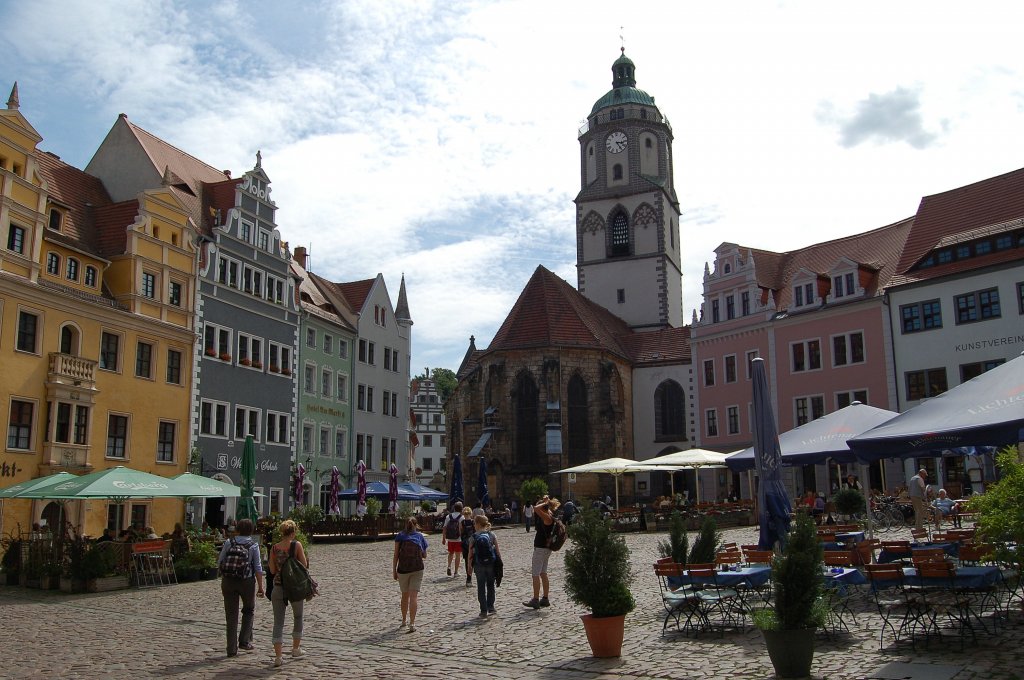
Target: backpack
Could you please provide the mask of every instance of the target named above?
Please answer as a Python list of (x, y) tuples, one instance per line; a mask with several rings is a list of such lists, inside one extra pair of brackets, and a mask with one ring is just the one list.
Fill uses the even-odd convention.
[(284, 590), (285, 599), (292, 603), (303, 600), (311, 600), (318, 592), (317, 584), (309, 575), (307, 569), (294, 557), (296, 541), (292, 541), (289, 550), (289, 556), (281, 568), (281, 585)]
[(474, 563), (485, 566), (493, 564), (495, 560), (495, 552), (493, 538), (491, 532), (482, 532), (475, 535), (473, 546), (473, 557)]
[(399, 545), (397, 569), (398, 573), (410, 573), (424, 570), (424, 565), (421, 547), (418, 542), (410, 539), (400, 541)]
[(448, 516), (444, 528), (444, 536), (447, 540), (460, 541), (461, 523), (461, 515), (457, 516), (453, 513)]
[(566, 540), (567, 536), (567, 531), (565, 525), (561, 520), (555, 519), (550, 528), (550, 532), (547, 543), (548, 550), (557, 551), (562, 547)]
[(230, 539), (228, 549), (220, 565), (220, 574), (225, 577), (243, 579), (251, 576), (251, 562), (249, 548), (250, 544), (243, 544), (239, 543), (234, 539)]
[(475, 523), (473, 519), (465, 518), (461, 520), (461, 537), (463, 541), (468, 541), (472, 537), (475, 532)]

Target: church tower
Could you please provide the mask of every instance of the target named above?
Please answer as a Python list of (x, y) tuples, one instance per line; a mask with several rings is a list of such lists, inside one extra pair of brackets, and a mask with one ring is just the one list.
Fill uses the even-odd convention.
[(612, 89), (596, 101), (579, 136), (581, 155), (581, 189), (575, 200), (577, 208), (577, 260), (579, 292), (609, 310), (640, 331), (683, 326), (681, 261), (679, 234), (679, 206), (673, 182), (672, 129), (668, 119), (660, 113), (653, 97), (636, 87), (634, 62), (625, 56), (623, 47), (622, 54), (612, 65)]

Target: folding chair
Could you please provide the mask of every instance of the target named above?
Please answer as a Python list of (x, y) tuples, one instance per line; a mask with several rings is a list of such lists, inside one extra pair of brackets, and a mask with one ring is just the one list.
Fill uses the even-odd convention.
[(893, 557), (898, 561), (909, 561), (912, 554), (910, 545), (910, 541), (904, 540), (898, 541), (880, 541), (881, 551)]
[[(904, 576), (902, 567), (892, 564), (870, 564), (864, 566), (865, 574), (870, 584), (872, 594), (882, 621), (879, 637), (879, 647), (881, 651), (886, 627), (891, 630), (897, 643), (908, 628), (912, 619), (912, 613), (917, 605), (904, 589)], [(901, 617), (898, 627), (892, 623), (896, 617)]]
[(923, 624), (926, 647), (932, 634), (941, 638), (942, 635), (938, 619), (943, 618), (956, 629), (960, 642), (960, 651), (963, 651), (965, 632), (969, 630), (973, 640), (977, 638), (971, 620), (970, 598), (956, 584), (956, 569), (952, 563), (944, 561), (925, 561), (916, 566), (917, 575), (926, 585), (921, 589), (922, 599), (921, 615), (919, 619)]
[(914, 528), (910, 530), (914, 541), (928, 543), (929, 541), (929, 532), (927, 528), (919, 529)]
[[(700, 629), (713, 630), (712, 616), (717, 614), (721, 621), (720, 633), (724, 636), (724, 628), (728, 625), (735, 625), (738, 618), (742, 628), (745, 618), (745, 611), (738, 589), (720, 586), (719, 573), (714, 569), (697, 569), (692, 566), (686, 571), (696, 589), (696, 614), (700, 623)], [(699, 634), (699, 629), (695, 627), (695, 635)]]
[(866, 539), (855, 545), (858, 566), (863, 565), (870, 564), (875, 562), (875, 553), (878, 549), (881, 542), (877, 539)]
[[(828, 615), (826, 621), (826, 634), (829, 638), (828, 628), (835, 634), (841, 628), (849, 632), (849, 628), (844, 618), (846, 614), (856, 622), (855, 614), (849, 606), (850, 597), (850, 588), (857, 588), (837, 581), (827, 576), (824, 589), (827, 597)], [(825, 550), (823, 560), (826, 567), (854, 568), (854, 562), (851, 551), (847, 550)]]
[(743, 559), (742, 553), (738, 550), (734, 551), (721, 551), (716, 554), (716, 563), (718, 566), (727, 565), (738, 565)]
[[(669, 620), (674, 617), (677, 628), (685, 632), (690, 625), (693, 614), (695, 610), (696, 598), (695, 591), (691, 585), (682, 584), (686, 571), (685, 565), (673, 562), (664, 562), (660, 561), (654, 564), (654, 570), (659, 582), (663, 605), (666, 612), (662, 634), (664, 634)], [(685, 613), (687, 615), (685, 624), (680, 627), (680, 616)]]

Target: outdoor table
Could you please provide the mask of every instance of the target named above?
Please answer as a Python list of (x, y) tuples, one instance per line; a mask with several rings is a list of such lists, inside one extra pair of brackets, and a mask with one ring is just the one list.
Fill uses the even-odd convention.
[(836, 533), (835, 538), (837, 543), (846, 544), (850, 547), (864, 540), (865, 538), (865, 531), (855, 531), (857, 532)]
[[(969, 566), (957, 568), (954, 578), (954, 587), (959, 588), (982, 588), (1000, 583), (1004, 579), (1000, 570), (997, 566)], [(905, 583), (912, 586), (931, 587), (941, 587), (948, 586), (948, 581), (944, 579), (925, 579), (917, 576), (917, 570), (913, 568), (903, 568)]]
[[(750, 566), (728, 571), (716, 571), (716, 578), (719, 586), (731, 588), (746, 584), (753, 588), (764, 586), (769, 581), (771, 574), (771, 567), (765, 566)], [(690, 585), (698, 585), (706, 580), (698, 578), (696, 584), (689, 574), (677, 578), (673, 577), (668, 580), (673, 588)]]
[(823, 576), (828, 603), (829, 612), (826, 624), (826, 635), (830, 638), (832, 633), (836, 633), (841, 628), (850, 631), (844, 619), (844, 615), (848, 615), (855, 620), (855, 615), (848, 605), (849, 593), (848, 586), (864, 585), (868, 582), (864, 574), (857, 569), (838, 567), (827, 569)]
[(910, 552), (894, 551), (886, 549), (881, 550), (877, 558), (877, 563), (889, 563), (903, 559), (907, 559), (911, 557), (913, 552), (917, 550), (941, 548), (948, 555), (954, 557), (958, 555), (959, 549), (959, 543), (954, 542), (948, 543), (912, 543), (910, 546)]

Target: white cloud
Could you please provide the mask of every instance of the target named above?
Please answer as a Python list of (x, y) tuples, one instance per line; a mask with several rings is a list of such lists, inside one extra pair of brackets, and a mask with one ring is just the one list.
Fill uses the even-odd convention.
[[(4, 76), (21, 84), (22, 110), (46, 138), (44, 147), (83, 167), (118, 113), (217, 167), (245, 171), (260, 148), (273, 183), (284, 239), (311, 247), (315, 271), (352, 281), (384, 272), (393, 296), (405, 271), (414, 321), (414, 364), (457, 367), (472, 333), (484, 347), (538, 263), (575, 282), (575, 196), (580, 187), (578, 128), (611, 81), (610, 65), (618, 55), (620, 25), (641, 86), (673, 122), (676, 183), (683, 213), (684, 310), (698, 306), (703, 265), (722, 241), (782, 250), (873, 228), (913, 214), (920, 197), (1017, 168), (1024, 153), (1022, 76), (1015, 33), (1024, 11), (1017, 3), (864, 2), (855, 11), (821, 2), (674, 3), (634, 9), (624, 17), (621, 2), (366, 0), (293, 5), (268, 2), (96, 3), (82, 1), (0, 5), (0, 32), (9, 48)], [(817, 119), (821, 101), (831, 102), (848, 141)], [(911, 144), (854, 143), (881, 139), (910, 140)]]

